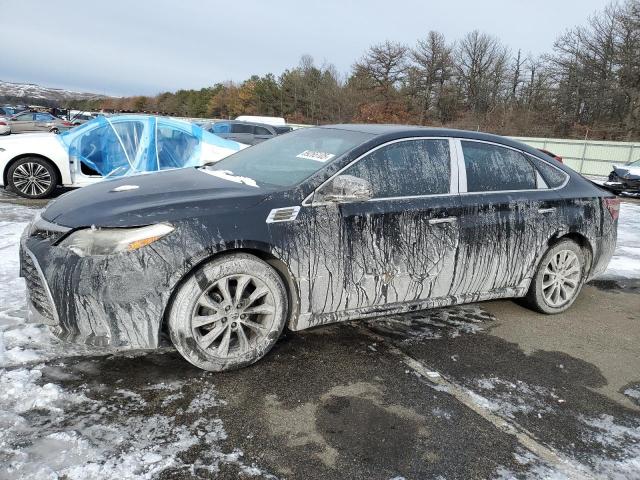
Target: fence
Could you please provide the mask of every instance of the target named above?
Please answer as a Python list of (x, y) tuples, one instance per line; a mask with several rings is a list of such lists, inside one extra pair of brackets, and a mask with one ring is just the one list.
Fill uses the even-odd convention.
[(607, 176), (612, 170), (614, 164), (623, 165), (640, 159), (640, 143), (605, 141), (592, 141), (521, 137), (511, 137), (535, 148), (544, 149), (562, 157), (565, 164), (584, 175)]

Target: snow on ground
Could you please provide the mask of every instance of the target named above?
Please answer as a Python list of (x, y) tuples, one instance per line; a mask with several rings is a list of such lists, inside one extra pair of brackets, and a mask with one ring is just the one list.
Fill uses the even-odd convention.
[[(42, 366), (32, 369), (18, 369), (4, 372), (0, 379), (0, 478), (89, 480), (96, 479), (149, 479), (169, 469), (203, 477), (214, 477), (221, 463), (234, 464), (247, 476), (271, 477), (255, 465), (245, 465), (242, 461), (242, 453), (238, 448), (224, 454), (219, 443), (227, 438), (221, 419), (204, 415), (204, 410), (220, 404), (209, 384), (201, 380), (191, 381), (189, 388), (201, 390), (187, 411), (178, 408), (170, 409), (171, 415), (161, 414), (167, 410), (149, 406), (140, 394), (122, 389), (116, 390), (117, 402), (112, 398), (100, 399), (100, 387), (81, 386), (77, 391), (67, 391), (51, 383), (41, 385), (37, 383), (41, 376)], [(182, 398), (183, 383), (176, 383), (165, 387), (167, 397)], [(187, 451), (201, 451), (195, 463), (187, 463), (183, 459)]]
[(19, 242), (21, 234), (38, 210), (22, 206), (0, 203), (0, 367), (4, 367), (41, 361), (49, 359), (86, 353), (87, 349), (80, 346), (65, 345), (54, 337), (44, 325), (29, 324), (25, 322), (26, 309), (24, 280), (18, 276), (19, 268)]
[[(256, 466), (243, 464), (241, 451), (237, 449), (225, 454), (218, 444), (227, 437), (220, 418), (201, 418), (193, 422), (162, 414), (168, 406), (182, 398), (182, 384), (154, 385), (167, 392), (162, 409), (145, 411), (146, 402), (139, 394), (122, 389), (113, 392), (118, 396), (118, 408), (114, 409), (112, 399), (91, 399), (91, 390), (86, 385), (72, 392), (42, 379), (46, 368), (42, 361), (97, 352), (83, 347), (62, 343), (48, 331), (46, 326), (25, 323), (25, 288), (23, 279), (18, 277), (19, 265), (18, 249), (21, 234), (38, 209), (0, 203), (0, 478), (41, 479), (67, 478), (71, 480), (151, 478), (168, 469), (186, 470), (191, 473), (204, 471), (206, 476), (215, 476), (220, 463), (234, 464), (246, 476), (271, 477)], [(226, 405), (210, 386), (203, 386), (202, 390), (193, 400), (184, 414), (196, 414), (203, 409)], [(201, 448), (206, 452), (195, 465), (184, 464), (181, 455), (193, 448)], [(59, 366), (60, 379), (72, 375)]]
[[(98, 396), (86, 384), (71, 391), (42, 379), (46, 368), (59, 368), (60, 379), (71, 374), (62, 367), (44, 367), (43, 361), (97, 351), (60, 343), (44, 326), (25, 323), (25, 283), (19, 276), (18, 247), (21, 234), (37, 210), (27, 207), (0, 203), (0, 478), (67, 478), (71, 479), (114, 478), (149, 478), (169, 469), (201, 469), (214, 476), (220, 463), (233, 463), (246, 475), (270, 476), (257, 467), (243, 464), (241, 450), (223, 453), (220, 443), (227, 437), (220, 418), (203, 416), (196, 421), (186, 420), (180, 415), (192, 415), (205, 408), (223, 408), (226, 404), (209, 384), (198, 393), (184, 412), (175, 411), (170, 415), (160, 414), (182, 398), (182, 383), (148, 385), (150, 390), (167, 392), (158, 409), (148, 404), (141, 394), (123, 389), (114, 390), (119, 400), (117, 406)], [(492, 319), (474, 305), (440, 310), (427, 315), (416, 313), (412, 318), (399, 316), (372, 323), (370, 327), (393, 332), (408, 342), (481, 331), (484, 323)], [(479, 379), (475, 387), (484, 394), (473, 394), (483, 406), (508, 418), (523, 414), (548, 415), (561, 400), (552, 392), (520, 382), (516, 384), (491, 377)], [(604, 457), (595, 459), (593, 473), (611, 472), (623, 479), (627, 473), (640, 471), (640, 428), (620, 424), (610, 417), (581, 419), (594, 441), (623, 452), (623, 457), (616, 463)], [(640, 278), (640, 248), (636, 239), (640, 226), (640, 204), (622, 204), (617, 249), (605, 278)], [(523, 455), (522, 464), (530, 465), (533, 479), (539, 475), (556, 478), (546, 467)], [(197, 465), (185, 465), (180, 455), (195, 447), (206, 452)], [(640, 396), (636, 387), (624, 392), (631, 397)]]
[(618, 231), (618, 238), (615, 252), (607, 270), (600, 278), (606, 278), (613, 279), (617, 278), (634, 279), (640, 279), (640, 203), (621, 203)]
[[(637, 418), (615, 418), (607, 413), (596, 417), (579, 416), (577, 420), (582, 442), (592, 446), (594, 453), (585, 461), (568, 457), (567, 460), (576, 471), (582, 471), (594, 478), (629, 479), (640, 478), (640, 423)], [(466, 391), (475, 403), (505, 418), (514, 419), (519, 415), (543, 417), (545, 415), (554, 415), (565, 401), (553, 391), (539, 386), (529, 385), (522, 381), (510, 382), (494, 377), (484, 377), (476, 380), (474, 387), (481, 393), (470, 390)], [(565, 479), (565, 475), (554, 470), (530, 453), (519, 452), (515, 455), (517, 462), (527, 467), (526, 479)], [(513, 473), (501, 467), (497, 473), (497, 477), (503, 479), (517, 477)]]

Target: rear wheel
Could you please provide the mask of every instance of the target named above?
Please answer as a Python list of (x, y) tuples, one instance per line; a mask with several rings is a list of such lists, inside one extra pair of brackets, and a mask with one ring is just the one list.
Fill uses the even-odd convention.
[(172, 342), (185, 359), (197, 367), (211, 371), (231, 370), (251, 364), (263, 357), (273, 346), (282, 332), (287, 316), (287, 294), (283, 281), (274, 269), (253, 255), (241, 253), (217, 258), (199, 268), (180, 286), (170, 307), (168, 321), (169, 332)]
[(584, 252), (574, 241), (567, 239), (559, 242), (550, 248), (543, 257), (524, 300), (527, 305), (543, 313), (552, 314), (560, 313), (568, 309), (573, 303), (580, 292), (586, 277)]
[(59, 129), (57, 127), (53, 127), (50, 131), (50, 133), (59, 134)]
[(33, 157), (25, 157), (12, 164), (8, 171), (7, 178), (9, 187), (21, 196), (34, 199), (45, 198), (51, 195), (55, 189), (58, 183), (58, 176), (56, 170), (50, 162), (41, 158)]

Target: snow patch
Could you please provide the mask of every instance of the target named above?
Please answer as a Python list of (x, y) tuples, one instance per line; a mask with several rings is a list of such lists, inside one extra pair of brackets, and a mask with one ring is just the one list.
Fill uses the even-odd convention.
[(254, 187), (259, 188), (255, 180), (248, 177), (234, 175), (232, 171), (228, 170), (212, 170), (208, 168), (203, 168), (202, 171), (213, 176), (237, 183), (243, 184)]
[(638, 240), (638, 232), (640, 232), (640, 204), (622, 202), (620, 208), (617, 244), (611, 261), (606, 271), (599, 278), (608, 279), (622, 278), (629, 279), (640, 279), (640, 243)]

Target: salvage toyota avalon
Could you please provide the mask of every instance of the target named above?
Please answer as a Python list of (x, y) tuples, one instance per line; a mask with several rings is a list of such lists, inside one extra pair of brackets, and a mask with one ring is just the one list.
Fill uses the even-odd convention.
[(285, 328), (299, 330), (341, 321), (498, 298), (518, 297), (535, 310), (553, 315), (571, 307), (585, 281), (604, 271), (615, 247), (619, 203), (615, 197), (536, 149), (502, 137), (473, 132), (400, 126), (339, 125), (298, 130), (236, 153), (215, 164), (106, 181), (59, 197), (23, 233), (20, 272), (26, 278), (30, 313), (63, 338), (88, 344), (121, 348), (156, 348), (166, 332), (179, 352), (191, 363), (206, 370), (221, 371), (248, 365), (266, 355)]

